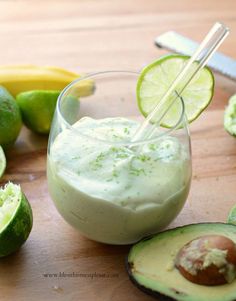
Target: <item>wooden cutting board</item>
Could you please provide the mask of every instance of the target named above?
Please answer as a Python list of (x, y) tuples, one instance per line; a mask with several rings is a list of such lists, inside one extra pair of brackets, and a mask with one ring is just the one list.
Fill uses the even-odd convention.
[[(0, 261), (0, 283), (1, 301), (18, 300), (89, 300), (104, 301), (127, 300), (128, 295), (130, 300), (151, 300), (152, 298), (139, 291), (129, 280), (125, 270), (125, 258), (130, 246), (111, 246), (97, 243), (85, 238), (64, 222), (57, 212), (49, 196), (48, 191), (45, 171), (46, 167), (46, 156), (47, 138), (35, 135), (24, 128), (15, 146), (8, 154), (8, 167), (1, 184), (10, 180), (21, 184), (33, 208), (34, 216), (34, 227), (29, 239), (19, 252)], [(222, 125), (223, 110), (209, 110), (191, 125), (193, 164), (193, 179), (190, 194), (183, 210), (170, 227), (191, 223), (206, 221), (225, 221), (229, 210), (236, 202), (236, 140), (225, 132)]]
[[(43, 1), (0, 1), (1, 64), (25, 64), (29, 63), (61, 66), (79, 72), (90, 72), (116, 69), (137, 70), (166, 52), (153, 46), (153, 41), (156, 36), (166, 31), (173, 29), (194, 39), (200, 41), (214, 21), (221, 20), (231, 28), (231, 34), (220, 49), (227, 54), (236, 57), (235, 42), (235, 13), (236, 5), (234, 0), (217, 1), (207, 0), (192, 1), (152, 0), (141, 1), (133, 0), (98, 0), (71, 0)], [(8, 164), (5, 176), (0, 181), (1, 185), (10, 180), (21, 184), (32, 206), (34, 214), (34, 226), (29, 239), (19, 252), (9, 257), (0, 260), (0, 301), (40, 301), (44, 300), (57, 301), (145, 301), (153, 299), (138, 290), (129, 280), (125, 270), (124, 262), (130, 246), (112, 246), (96, 243), (85, 238), (64, 222), (57, 212), (48, 194), (46, 178), (46, 154), (47, 138), (35, 135), (24, 128), (15, 146), (8, 154)], [(179, 216), (169, 227), (202, 221), (225, 221), (229, 210), (236, 202), (236, 140), (225, 132), (222, 125), (223, 111), (229, 96), (236, 92), (235, 83), (217, 75), (216, 82), (216, 91), (213, 103), (205, 113), (191, 125), (193, 164), (193, 179), (187, 203)]]

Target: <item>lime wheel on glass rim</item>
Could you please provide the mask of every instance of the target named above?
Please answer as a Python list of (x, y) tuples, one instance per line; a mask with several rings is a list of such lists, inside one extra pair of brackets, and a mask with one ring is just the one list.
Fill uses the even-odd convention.
[(14, 98), (4, 87), (0, 86), (0, 144), (2, 148), (6, 149), (13, 145), (17, 138), (20, 132), (22, 124), (22, 120), (20, 110)]
[[(189, 56), (175, 55), (168, 55), (163, 57), (162, 57), (149, 65), (142, 70), (137, 85), (137, 90), (136, 90), (138, 105), (141, 113), (146, 117), (160, 101), (170, 85), (175, 79), (187, 63), (189, 59)], [(214, 77), (211, 71), (207, 66), (200, 70), (199, 70), (191, 81), (181, 94), (184, 102), (186, 116), (189, 123), (196, 119), (205, 109), (208, 106), (212, 99), (214, 91)], [(182, 111), (182, 107), (179, 102), (175, 102), (163, 119), (161, 125), (168, 128), (174, 126), (178, 121)], [(164, 107), (167, 108), (175, 95), (171, 95)], [(181, 88), (181, 82), (176, 88), (177, 93)], [(192, 64), (198, 64), (196, 61)]]

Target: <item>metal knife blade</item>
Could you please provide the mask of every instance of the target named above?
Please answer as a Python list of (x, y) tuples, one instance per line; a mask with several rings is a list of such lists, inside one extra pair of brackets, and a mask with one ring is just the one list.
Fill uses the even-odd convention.
[[(186, 55), (192, 55), (195, 50), (199, 45), (198, 43), (192, 40), (173, 31), (169, 31), (161, 35), (155, 39), (155, 44), (160, 48), (164, 48), (173, 52)], [(236, 81), (236, 60), (225, 55), (217, 51), (210, 60), (207, 65), (216, 71)]]

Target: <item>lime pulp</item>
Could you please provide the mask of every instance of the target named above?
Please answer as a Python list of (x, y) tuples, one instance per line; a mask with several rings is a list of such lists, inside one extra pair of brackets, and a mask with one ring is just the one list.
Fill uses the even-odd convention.
[[(189, 60), (189, 56), (173, 55), (167, 55), (152, 63), (143, 69), (138, 80), (136, 92), (139, 109), (144, 116), (148, 115), (160, 101), (171, 84), (182, 70)], [(197, 72), (191, 81), (181, 94), (185, 107), (185, 113), (189, 123), (196, 119), (209, 104), (213, 96), (214, 88), (214, 78), (211, 71), (207, 66)], [(163, 120), (161, 125), (167, 127), (173, 127), (178, 121), (182, 111), (182, 106), (181, 102), (176, 101), (171, 107)], [(167, 100), (164, 109), (168, 108), (171, 102), (176, 95), (174, 92)], [(176, 92), (179, 92), (183, 86), (183, 82), (176, 86)], [(196, 68), (197, 62), (194, 62), (192, 68)]]
[(27, 239), (30, 233), (32, 228), (33, 220), (32, 210), (30, 205), (27, 199), (22, 191), (20, 186), (10, 182), (0, 189), (0, 258), (11, 254), (20, 248)]
[(236, 95), (234, 95), (229, 99), (229, 103), (225, 110), (224, 117), (224, 127), (226, 131), (230, 134), (234, 136), (236, 136)]
[(228, 215), (227, 222), (228, 223), (236, 225), (236, 205), (232, 207)]
[(0, 179), (4, 173), (6, 166), (6, 158), (3, 150), (1, 146), (0, 147)]

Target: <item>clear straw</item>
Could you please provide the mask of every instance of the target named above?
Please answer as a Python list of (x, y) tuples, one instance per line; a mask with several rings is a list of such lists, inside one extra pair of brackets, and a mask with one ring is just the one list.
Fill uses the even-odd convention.
[[(168, 89), (165, 93), (160, 101), (149, 114), (145, 120), (138, 129), (132, 138), (130, 142), (135, 142), (139, 140), (150, 139), (155, 132), (158, 125), (160, 125), (161, 121), (173, 104), (179, 97), (191, 81), (198, 71), (204, 67), (217, 49), (221, 44), (229, 33), (229, 29), (224, 25), (218, 22), (213, 26), (187, 63), (183, 69), (172, 83)], [(168, 99), (174, 95), (173, 99), (167, 108), (165, 104)], [(176, 92), (176, 87), (181, 85), (179, 84), (182, 83), (180, 88)], [(196, 61), (199, 63), (194, 63)]]

